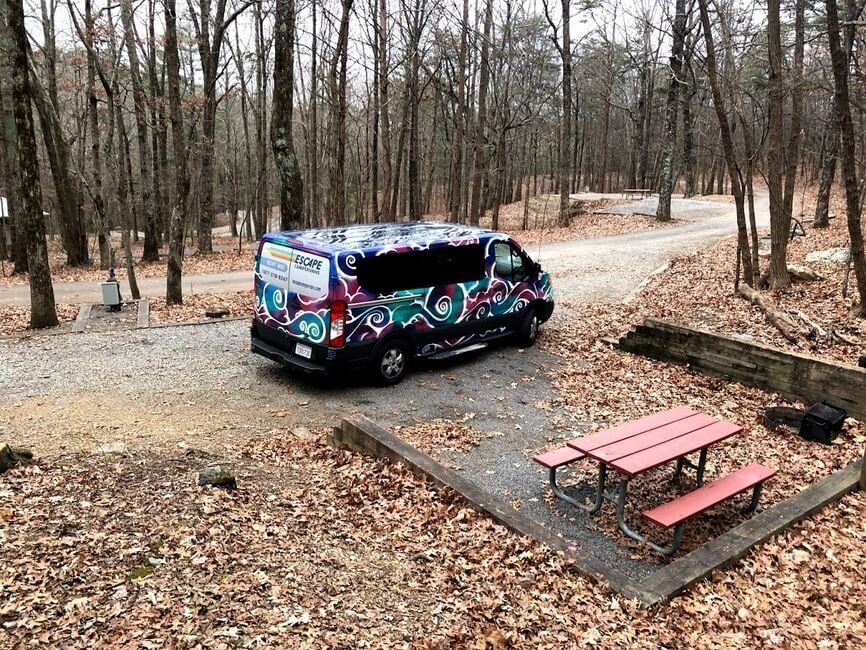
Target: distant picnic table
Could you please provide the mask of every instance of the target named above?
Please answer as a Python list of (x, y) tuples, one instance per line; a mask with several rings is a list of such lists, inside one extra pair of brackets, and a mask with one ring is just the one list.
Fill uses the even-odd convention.
[(646, 198), (652, 195), (653, 191), (651, 189), (633, 188), (622, 189), (622, 194), (624, 198), (631, 198), (635, 197), (642, 198)]
[[(713, 445), (742, 432), (741, 426), (684, 407), (680, 407), (651, 415), (586, 436), (569, 441), (566, 447), (536, 456), (534, 460), (550, 470), (550, 485), (557, 497), (594, 515), (600, 511), (605, 500), (615, 502), (618, 527), (624, 534), (666, 555), (675, 553), (682, 541), (685, 521), (752, 487), (754, 492), (747, 513), (757, 508), (763, 482), (775, 474), (774, 470), (755, 463), (747, 466), (708, 485), (703, 485), (708, 450)], [(698, 489), (643, 513), (646, 518), (664, 529), (675, 527), (674, 538), (669, 546), (659, 546), (633, 530), (624, 519), (629, 481), (671, 461), (676, 461), (673, 479), (677, 481), (685, 468), (695, 470)], [(556, 481), (556, 469), (586, 457), (599, 462), (594, 501), (588, 506), (563, 493)], [(620, 474), (620, 481), (611, 492), (605, 491), (608, 471)], [(686, 457), (696, 452), (699, 454), (696, 464)]]

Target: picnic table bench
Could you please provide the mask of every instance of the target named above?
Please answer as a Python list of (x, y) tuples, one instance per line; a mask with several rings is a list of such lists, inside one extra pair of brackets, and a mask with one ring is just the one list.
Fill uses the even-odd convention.
[(624, 198), (630, 198), (635, 197), (642, 198), (646, 198), (652, 195), (653, 191), (651, 189), (639, 188), (627, 188), (622, 190), (622, 194)]
[[(753, 463), (704, 487), (704, 475), (709, 447), (741, 432), (741, 426), (684, 407), (680, 407), (645, 417), (569, 441), (565, 447), (535, 456), (533, 460), (548, 469), (550, 486), (557, 497), (594, 515), (600, 511), (606, 499), (615, 503), (618, 526), (623, 533), (665, 555), (674, 554), (681, 544), (685, 522), (705, 511), (749, 489), (753, 490), (751, 501), (746, 511), (751, 512), (757, 507), (763, 483), (775, 474), (775, 470)], [(677, 461), (672, 479), (678, 480), (684, 469), (695, 469), (698, 489), (642, 513), (648, 520), (665, 529), (675, 527), (673, 541), (667, 546), (657, 545), (632, 529), (625, 520), (625, 510), (629, 483), (632, 479), (673, 461)], [(556, 481), (556, 470), (585, 458), (598, 462), (598, 475), (592, 504), (584, 504), (564, 493)], [(613, 491), (605, 491), (607, 475), (611, 470), (621, 477)], [(698, 452), (697, 464), (687, 457)]]

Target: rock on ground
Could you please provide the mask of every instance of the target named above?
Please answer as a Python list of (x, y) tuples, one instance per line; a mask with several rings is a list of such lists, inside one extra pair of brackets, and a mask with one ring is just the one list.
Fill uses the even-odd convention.
[(794, 279), (802, 281), (814, 281), (824, 279), (824, 276), (812, 269), (806, 266), (794, 264), (788, 264), (787, 267), (789, 273)]
[(237, 487), (236, 479), (231, 471), (219, 465), (205, 467), (198, 472), (198, 485), (203, 486), (208, 485), (216, 487), (223, 487), (233, 489)]
[(840, 263), (845, 263), (848, 261), (849, 253), (847, 248), (833, 248), (821, 251), (814, 251), (807, 254), (805, 258), (805, 262), (822, 262), (826, 261)]

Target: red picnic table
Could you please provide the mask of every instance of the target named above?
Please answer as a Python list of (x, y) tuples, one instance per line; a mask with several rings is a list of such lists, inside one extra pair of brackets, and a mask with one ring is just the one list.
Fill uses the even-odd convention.
[[(556, 496), (594, 515), (600, 510), (605, 499), (616, 503), (618, 526), (628, 537), (647, 544), (655, 550), (668, 555), (674, 553), (682, 542), (683, 523), (693, 516), (751, 487), (755, 488), (748, 511), (754, 510), (759, 500), (762, 483), (776, 472), (757, 464), (752, 464), (707, 486), (703, 486), (708, 447), (743, 431), (742, 426), (684, 407), (680, 407), (645, 417), (569, 441), (566, 447), (535, 457), (536, 461), (550, 469), (550, 484)], [(630, 528), (625, 520), (625, 506), (629, 480), (672, 461), (677, 461), (673, 480), (678, 479), (684, 468), (695, 469), (699, 489), (644, 513), (647, 518), (665, 528), (676, 526), (673, 543), (667, 547), (658, 546)], [(588, 506), (564, 494), (556, 483), (556, 468), (587, 456), (598, 462), (598, 477), (594, 502)], [(621, 475), (620, 483), (609, 493), (604, 491), (608, 469)], [(700, 453), (696, 464), (686, 458), (695, 452)]]

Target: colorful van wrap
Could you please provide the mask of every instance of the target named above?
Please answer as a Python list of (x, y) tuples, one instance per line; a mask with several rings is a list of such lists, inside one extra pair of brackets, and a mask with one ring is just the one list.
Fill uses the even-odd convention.
[[(291, 232), (265, 234), (260, 247), (255, 270), (255, 327), (258, 323), (287, 337), (286, 344), (295, 340), (328, 347), (331, 306), (336, 302), (345, 303), (344, 347), (371, 345), (399, 332), (417, 343), (413, 355), (424, 356), (510, 333), (516, 319), (530, 304), (538, 308), (545, 321), (554, 307), (549, 275), (541, 271), (517, 243), (506, 235), (475, 228), (438, 223), (416, 222), (410, 223), (364, 225)], [(426, 251), (454, 252), (453, 247), (473, 247), (473, 255), (480, 248), (484, 268), (469, 281), (414, 288), (381, 291), (362, 284), (363, 267), (370, 258)], [(379, 284), (388, 285), (393, 278), (379, 278)], [(511, 254), (512, 274), (505, 272)], [(416, 254), (412, 259), (427, 259)]]

